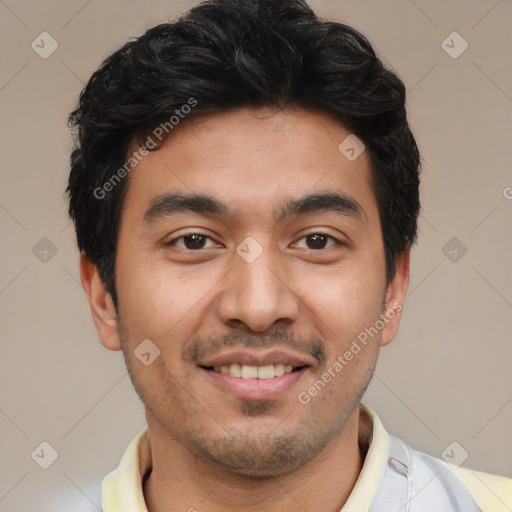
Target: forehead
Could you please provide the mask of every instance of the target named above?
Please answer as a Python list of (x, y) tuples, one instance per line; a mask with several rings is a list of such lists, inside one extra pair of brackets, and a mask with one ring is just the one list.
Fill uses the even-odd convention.
[(162, 195), (174, 193), (215, 197), (228, 207), (229, 213), (240, 218), (245, 214), (250, 218), (257, 219), (267, 215), (275, 221), (291, 198), (299, 198), (318, 190), (338, 192), (362, 205), (362, 218), (377, 212), (372, 186), (370, 157), (365, 150), (356, 160), (350, 159), (338, 147), (349, 137), (355, 137), (343, 125), (325, 114), (301, 109), (279, 111), (274, 109), (243, 109), (187, 119), (175, 128), (161, 148), (146, 155), (129, 174), (128, 188), (123, 207), (123, 216), (144, 218), (147, 211)]

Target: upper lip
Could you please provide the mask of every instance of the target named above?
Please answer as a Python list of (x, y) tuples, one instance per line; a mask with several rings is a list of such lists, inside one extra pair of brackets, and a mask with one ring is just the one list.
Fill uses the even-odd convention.
[(286, 350), (275, 349), (269, 350), (260, 350), (241, 349), (239, 350), (226, 352), (203, 358), (198, 363), (199, 366), (207, 367), (226, 366), (237, 363), (242, 365), (255, 366), (264, 366), (274, 364), (292, 365), (293, 367), (312, 366), (317, 362), (312, 356), (305, 354), (299, 354)]

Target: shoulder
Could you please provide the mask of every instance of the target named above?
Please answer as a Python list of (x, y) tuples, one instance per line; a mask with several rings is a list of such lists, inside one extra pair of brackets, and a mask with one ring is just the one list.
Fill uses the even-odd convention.
[(461, 467), (452, 470), (470, 493), (483, 512), (508, 512), (512, 511), (512, 479), (506, 477), (465, 468)]
[[(454, 466), (440, 459), (415, 449), (406, 444), (403, 440), (390, 435), (388, 454), (390, 465), (395, 471), (387, 471), (387, 483), (394, 483), (393, 488), (401, 484), (407, 496), (407, 503), (412, 502), (412, 510), (418, 511), (429, 510), (497, 512), (512, 512), (512, 479), (471, 469)], [(405, 479), (408, 483), (407, 487), (422, 491), (415, 493), (411, 492), (406, 486)], [(401, 480), (397, 474), (403, 475)]]
[[(380, 480), (370, 508), (371, 512), (383, 510), (382, 504), (395, 503), (399, 505), (395, 510), (405, 510), (408, 506), (411, 511), (439, 510), (450, 511), (512, 512), (512, 479), (510, 478), (462, 467), (455, 467), (441, 459), (415, 449), (401, 439), (386, 432), (375, 412), (366, 406), (362, 406), (364, 411), (370, 415), (373, 421), (373, 437), (369, 452), (375, 462), (375, 452), (379, 453), (381, 459), (374, 464), (375, 468), (380, 474)], [(393, 509), (387, 505), (386, 510)]]

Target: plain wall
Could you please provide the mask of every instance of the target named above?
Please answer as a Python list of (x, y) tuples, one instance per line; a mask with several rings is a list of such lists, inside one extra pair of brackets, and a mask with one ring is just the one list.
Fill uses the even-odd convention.
[[(422, 209), (418, 245), (413, 248), (411, 282), (399, 335), (381, 354), (374, 378), (363, 401), (379, 414), (387, 430), (417, 448), (438, 457), (455, 440), (469, 453), (464, 466), (512, 477), (511, 427), (512, 423), (512, 160), (511, 141), (512, 103), (512, 2), (491, 0), (318, 0), (310, 2), (320, 15), (353, 25), (368, 37), (383, 60), (399, 74), (407, 86), (409, 119), (422, 153)], [(1, 379), (0, 422), (1, 453), (0, 512), (99, 511), (101, 478), (116, 467), (127, 444), (145, 425), (143, 410), (128, 378), (121, 353), (111, 353), (100, 345), (79, 280), (78, 254), (63, 195), (69, 170), (68, 161), (72, 144), (66, 123), (67, 114), (75, 107), (79, 92), (103, 59), (130, 38), (186, 10), (193, 3), (182, 0), (77, 1), (49, 0), (44, 2), (10, 0), (0, 3), (2, 58), (0, 85), (0, 107), (2, 112), (0, 214), (1, 245), (0, 260)], [(58, 459), (45, 471), (30, 456), (45, 440), (58, 452)], [(45, 30), (58, 42), (58, 49), (44, 60), (30, 45)], [(443, 49), (442, 42), (455, 30), (470, 44), (456, 60)], [(460, 38), (449, 44), (460, 49)]]

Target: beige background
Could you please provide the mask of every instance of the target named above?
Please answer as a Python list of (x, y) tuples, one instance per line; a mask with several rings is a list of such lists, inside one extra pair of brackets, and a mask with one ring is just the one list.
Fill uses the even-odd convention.
[[(378, 412), (388, 430), (416, 447), (438, 457), (455, 440), (457, 458), (469, 453), (463, 465), (512, 477), (512, 371), (512, 162), (511, 139), (512, 105), (512, 2), (508, 0), (318, 0), (310, 2), (320, 15), (352, 24), (368, 37), (384, 60), (398, 72), (409, 89), (409, 116), (424, 159), (419, 245), (413, 249), (412, 279), (401, 330), (396, 340), (382, 351), (376, 374), (364, 401)], [(0, 84), (2, 131), (0, 210), (1, 245), (0, 262), (1, 375), (0, 426), (1, 451), (0, 512), (95, 511), (100, 509), (100, 480), (116, 466), (125, 447), (145, 425), (142, 408), (128, 378), (121, 354), (108, 352), (99, 344), (78, 275), (78, 255), (63, 199), (71, 141), (66, 125), (66, 114), (74, 108), (81, 88), (103, 59), (128, 39), (192, 6), (192, 2), (183, 0), (45, 1), (0, 0), (2, 60)], [(442, 42), (455, 30), (470, 44), (467, 50), (455, 60), (443, 49)], [(43, 60), (30, 45), (45, 30), (58, 42), (58, 50)], [(58, 452), (58, 458), (46, 471), (30, 455), (44, 440)], [(38, 242), (46, 236), (58, 251), (45, 257), (39, 252), (49, 241)], [(454, 51), (460, 49), (461, 40), (448, 40)], [(453, 236), (459, 246), (442, 249)], [(468, 249), (462, 258), (461, 243)]]

